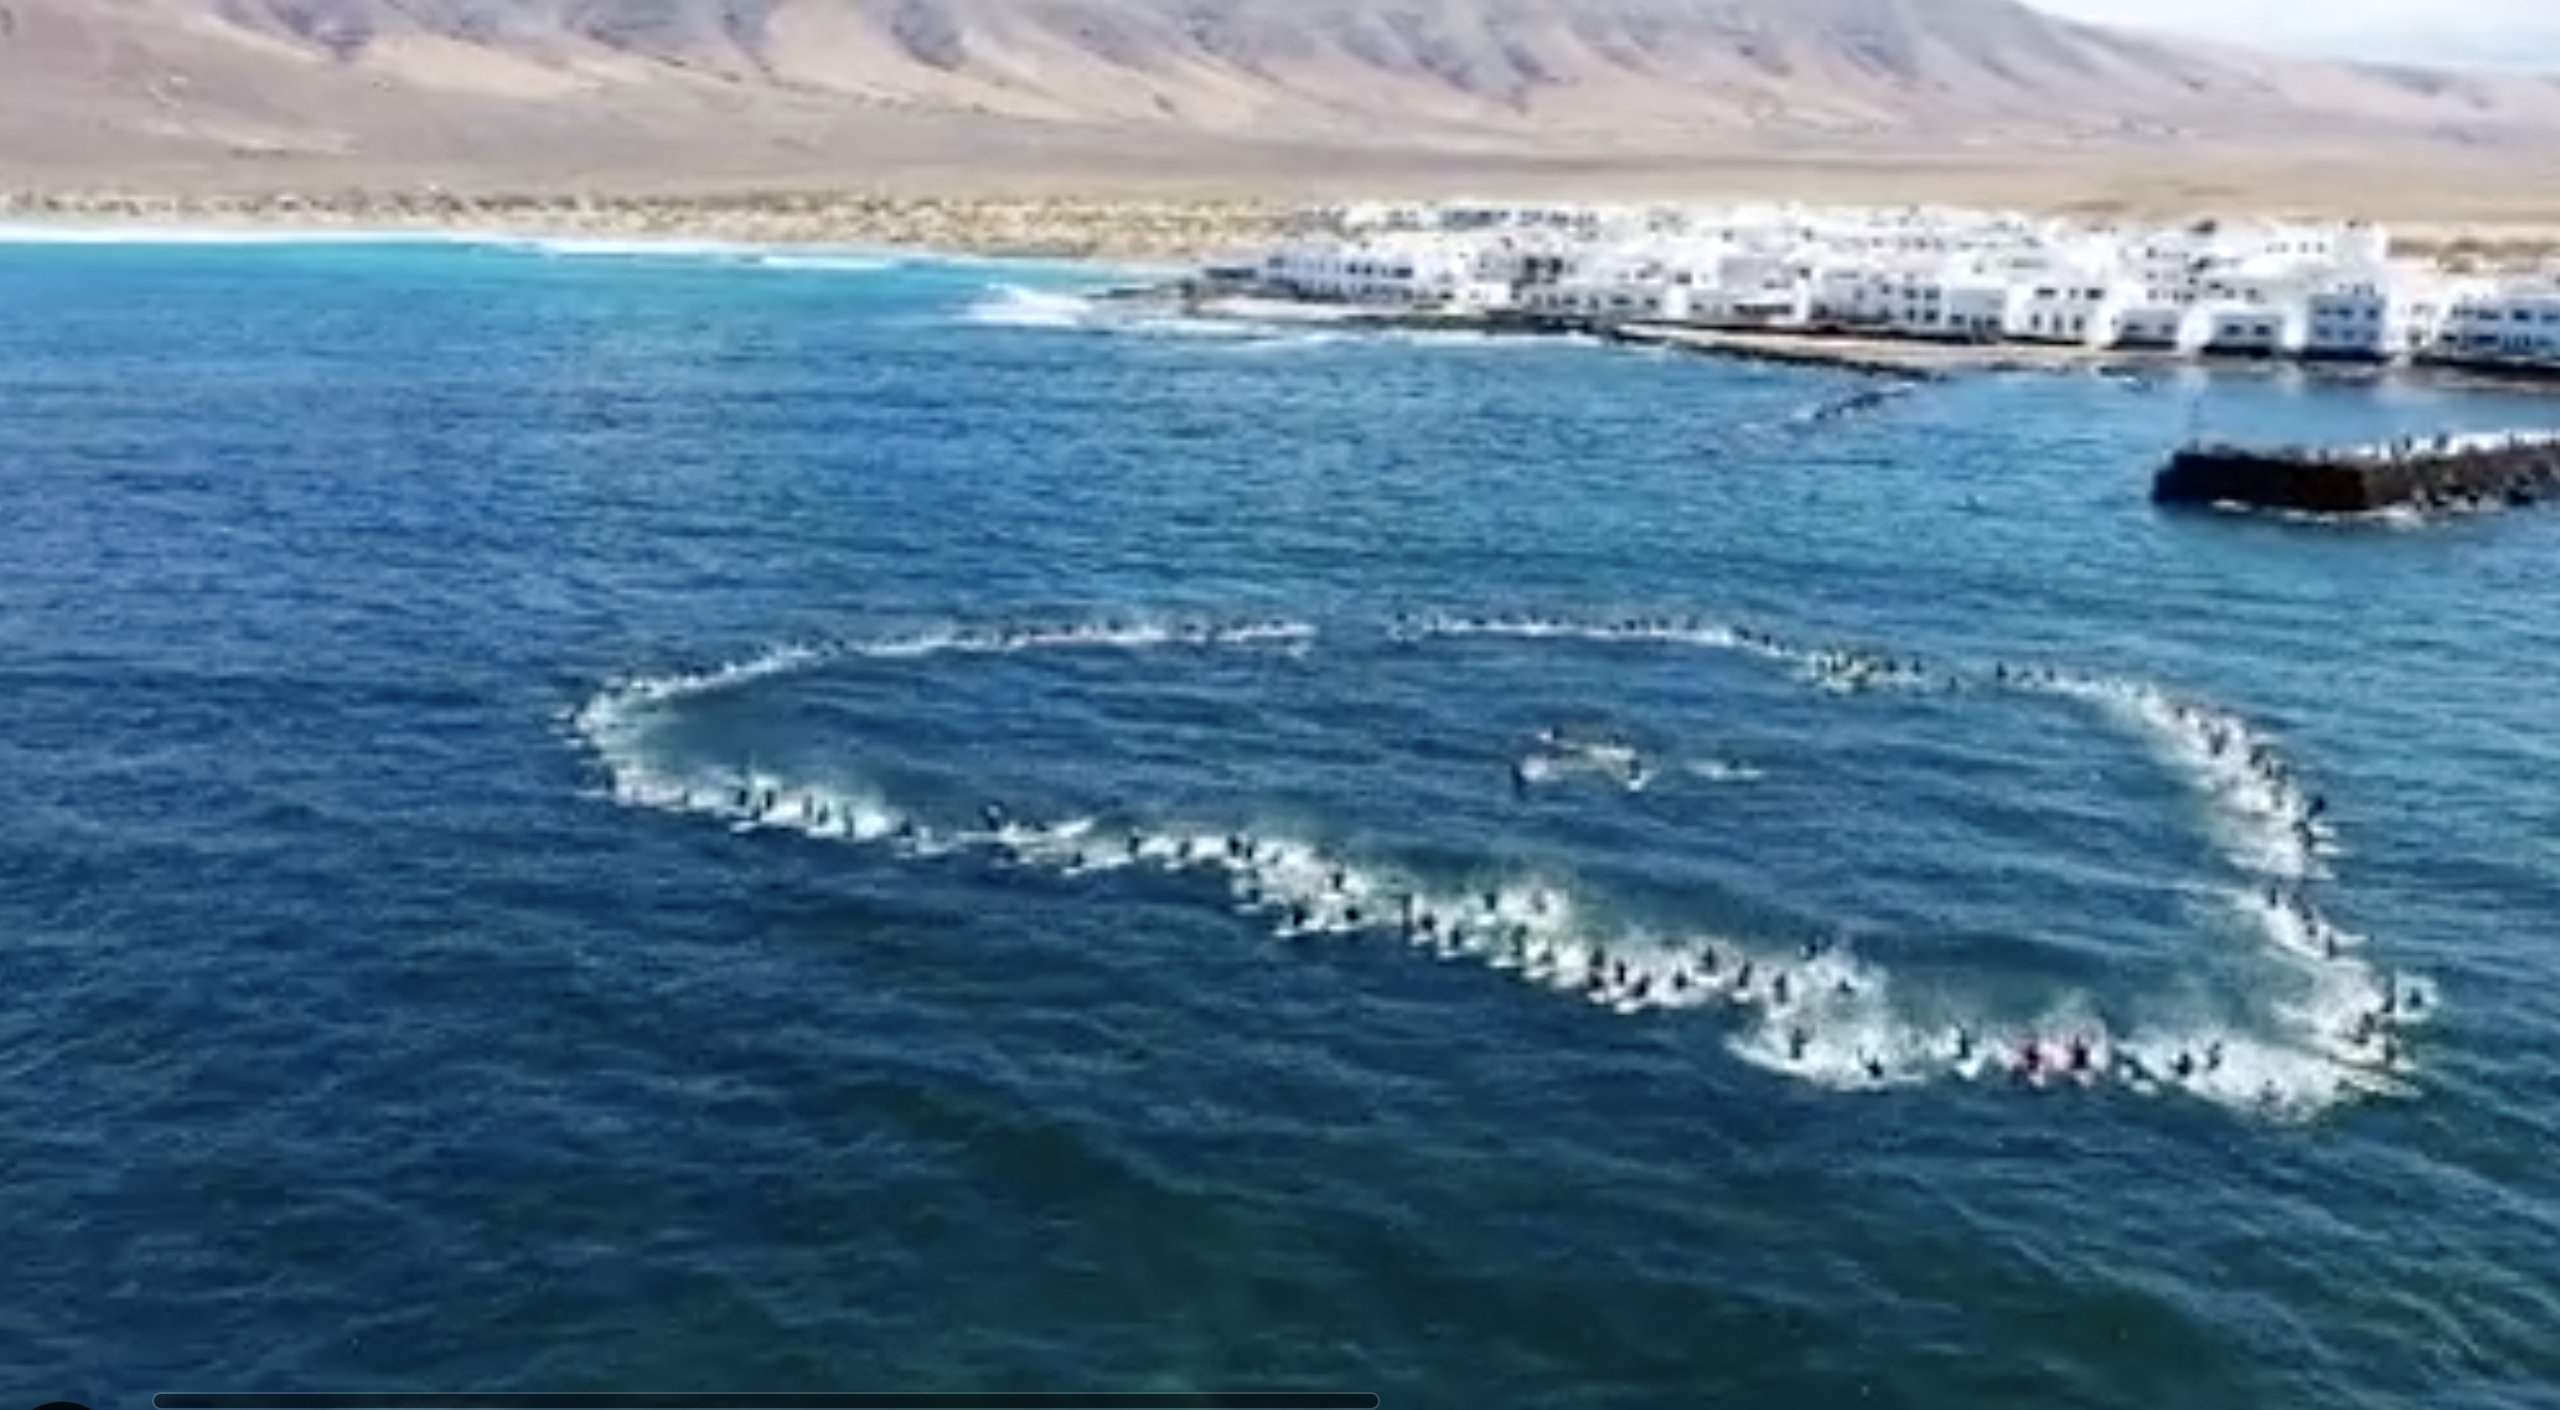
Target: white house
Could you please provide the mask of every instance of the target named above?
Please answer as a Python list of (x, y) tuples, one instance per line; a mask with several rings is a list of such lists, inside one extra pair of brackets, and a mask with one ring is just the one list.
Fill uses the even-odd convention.
[(2301, 303), (2282, 306), (2246, 303), (2201, 304), (2192, 311), (2181, 342), (2192, 350), (2221, 355), (2276, 357), (2300, 353), (2307, 336), (2307, 314)]
[(1630, 322), (1691, 316), (1691, 302), (1687, 288), (1677, 290), (1661, 277), (1658, 266), (1605, 258), (1571, 261), (1558, 277), (1520, 286), (1518, 308), (1545, 316), (1589, 319), (1604, 322)]
[(2452, 301), (2433, 350), (2448, 356), (2560, 362), (2560, 288), (2510, 287), (2471, 288), (2457, 295)]
[(1290, 241), (1267, 252), (1260, 267), (1260, 282), (1274, 290), (1310, 300), (1391, 306), (1452, 301), (1481, 284), (1476, 271), (1477, 251), (1469, 245), (1425, 237), (1408, 237), (1351, 243), (1328, 241)]
[(2191, 307), (2185, 303), (2152, 295), (2128, 304), (2121, 309), (2111, 346), (2129, 349), (2165, 350), (2188, 350), (2190, 345), (2185, 338)]
[(2077, 270), (2052, 270), (2028, 285), (2023, 285), (2009, 303), (2003, 322), (2003, 335), (2020, 341), (2105, 346), (2120, 341), (2124, 310), (2142, 300), (2142, 289), (2111, 275)]
[(1609, 207), (1472, 198), (1440, 205), (1377, 201), (1307, 209), (1292, 219), (1288, 236), (1251, 259), (1215, 262), (1213, 275), (1295, 297), (1391, 309), (1516, 307), (1575, 319), (1846, 322), (1889, 333), (2282, 356), (2395, 359), (2416, 350), (2560, 362), (2560, 286), (2457, 284), (2439, 270), (2390, 260), (2390, 234), (2380, 225), (2213, 221), (2159, 227), (1932, 208), (1820, 208), (1773, 202), (1721, 206), (1629, 205)]
[(1988, 341), (2001, 337), (2011, 299), (2011, 286), (2004, 281), (1976, 274), (1958, 274), (1941, 282), (1938, 331), (1939, 335)]
[(2307, 333), (2302, 352), (2307, 359), (2398, 361), (2435, 338), (2445, 319), (2449, 291), (2420, 271), (2391, 267), (2372, 267), (2346, 274), (2314, 290), (2306, 297)]

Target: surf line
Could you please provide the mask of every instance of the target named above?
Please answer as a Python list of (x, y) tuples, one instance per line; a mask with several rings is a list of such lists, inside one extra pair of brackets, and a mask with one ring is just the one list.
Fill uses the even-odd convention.
[[(2229, 1107), (2300, 1117), (2360, 1095), (2410, 1090), (2391, 1076), (2411, 1067), (2398, 1030), (2434, 1013), (2433, 991), (2413, 981), (2379, 980), (2355, 953), (2363, 942), (2322, 920), (2307, 896), (2327, 828), (2268, 740), (2235, 715), (2183, 701), (2147, 684), (2036, 670), (1954, 674), (1882, 652), (1800, 646), (1767, 633), (1691, 618), (1405, 617), (1389, 633), (1408, 642), (1469, 635), (1680, 644), (1736, 652), (1793, 668), (1810, 685), (1835, 692), (1992, 687), (2083, 702), (2141, 730), (2214, 804), (2233, 856), (2295, 889), (2248, 893), (2261, 934), (2323, 978), (2310, 1002), (2274, 1012), (2276, 1034), (2193, 1027), (2113, 1032), (2075, 995), (2021, 1031), (1985, 1013), (1922, 1024), (1901, 1016), (1886, 971), (1832, 944), (1781, 947), (1724, 936), (1612, 930), (1587, 917), (1571, 891), (1529, 874), (1466, 890), (1339, 856), (1303, 839), (1224, 828), (1163, 825), (1104, 830), (1096, 817), (1038, 824), (989, 808), (974, 828), (931, 824), (873, 793), (748, 770), (664, 768), (649, 748), (654, 729), (685, 702), (832, 662), (1071, 649), (1309, 647), (1317, 630), (1297, 621), (1131, 621), (963, 630), (785, 646), (708, 671), (630, 677), (610, 683), (570, 715), (571, 732), (605, 769), (613, 798), (627, 805), (717, 818), (734, 827), (889, 846), (916, 859), (976, 850), (1066, 875), (1133, 867), (1222, 874), (1239, 910), (1269, 917), (1283, 938), (1386, 933), (1445, 959), (1470, 958), (1625, 1013), (1716, 1006), (1749, 1019), (1726, 1046), (1752, 1063), (1830, 1087), (1883, 1088), (2006, 1072), (2028, 1083), (2114, 1084), (2139, 1093), (2182, 1091)], [(2320, 1026), (2344, 1010), (2358, 1015), (2350, 1039), (2335, 1039)]]

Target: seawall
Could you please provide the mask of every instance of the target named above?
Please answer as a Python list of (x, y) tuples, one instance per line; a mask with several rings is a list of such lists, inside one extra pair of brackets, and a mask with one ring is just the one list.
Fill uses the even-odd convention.
[(1931, 344), (1915, 340), (1899, 343), (1882, 340), (1793, 331), (1741, 330), (1639, 322), (1595, 327), (1597, 333), (1611, 342), (1695, 352), (1739, 360), (1785, 365), (1824, 367), (1903, 380), (1933, 380), (1949, 374), (1951, 355), (1980, 357), (1978, 346)]
[(2560, 432), (2521, 432), (2414, 439), (2370, 446), (2252, 448), (2229, 445), (2197, 445), (2178, 450), (2155, 477), (2152, 499), (2162, 505), (2237, 505), (2332, 514), (2357, 514), (2403, 506), (2432, 508), (2463, 504), (2522, 504), (2560, 497)]

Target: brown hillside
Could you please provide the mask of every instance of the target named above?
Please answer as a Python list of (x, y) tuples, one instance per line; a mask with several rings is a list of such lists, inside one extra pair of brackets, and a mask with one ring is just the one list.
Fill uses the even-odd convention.
[(1819, 151), (1959, 158), (1966, 152), (2150, 147), (2164, 160), (2206, 146), (2306, 153), (2385, 145), (2505, 153), (2560, 132), (2560, 81), (2285, 60), (2065, 23), (2006, 0), (622, 0), (0, 0), (0, 165), (50, 179), (257, 179), (260, 171), (633, 180), (791, 173), (1040, 172), (1111, 160), (1134, 170), (1212, 169), (1236, 150), (1345, 178), (1422, 157), (1532, 169)]

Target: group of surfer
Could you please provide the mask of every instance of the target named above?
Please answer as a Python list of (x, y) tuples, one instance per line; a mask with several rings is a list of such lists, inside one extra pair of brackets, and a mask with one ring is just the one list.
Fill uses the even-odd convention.
[(2174, 707), (2182, 724), (2191, 729), (2210, 757), (2220, 762), (2236, 758), (2283, 819), (2289, 837), (2306, 859), (2321, 846), (2320, 824), (2328, 809), (2325, 797), (2319, 793), (2302, 794), (2283, 758), (2264, 742), (2245, 740), (2234, 724), (2184, 704)]
[(1514, 798), (1525, 798), (1532, 784), (1552, 776), (1561, 767), (1578, 763), (1612, 778), (1630, 792), (1641, 790), (1652, 780), (1652, 769), (1640, 751), (1623, 737), (1610, 732), (1589, 740), (1573, 737), (1563, 726), (1549, 726), (1537, 731), (1534, 750), (1510, 764), (1510, 780)]
[[(2186, 703), (2173, 703), (2170, 713), (2214, 762), (2237, 766), (2258, 790), (2261, 810), (2278, 820), (2302, 862), (2301, 872), (2322, 848), (2328, 804), (2324, 794), (2304, 790), (2279, 752), (2262, 740), (2251, 739), (2235, 722)], [(2348, 1019), (2339, 1035), (2356, 1061), (2385, 1068), (2396, 1066), (2405, 1054), (2401, 1028), (2421, 1015), (2426, 1005), (2424, 990), (2387, 975), (2374, 1002)], [(2323, 962), (2344, 962), (2344, 950), (2355, 938), (2317, 911), (2297, 879), (2291, 883), (2268, 882), (2260, 898), (2271, 917), (2302, 938)]]
[(953, 650), (1012, 650), (1074, 645), (1161, 643), (1200, 646), (1249, 643), (1297, 638), (1305, 634), (1305, 627), (1276, 617), (1218, 623), (1206, 622), (1153, 623), (1113, 619), (1056, 626), (1011, 626), (963, 629), (947, 639)]
[[(1719, 1000), (1799, 1017), (1784, 1030), (1786, 1061), (1807, 1064), (1816, 1035), (1803, 1011), (1824, 999), (1850, 999), (1862, 991), (1854, 974), (1844, 965), (1821, 978), (1822, 962), (1838, 949), (1835, 941), (1806, 941), (1793, 969), (1735, 947), (1707, 943), (1688, 953), (1639, 957), (1541, 936), (1531, 920), (1553, 913), (1545, 893), (1530, 894), (1526, 918), (1505, 914), (1500, 891), (1482, 892), (1479, 911), (1439, 907), (1408, 891), (1394, 894), (1391, 908), (1363, 909), (1348, 867), (1327, 866), (1317, 897), (1293, 896), (1284, 902), (1287, 934), (1304, 934), (1328, 926), (1349, 930), (1386, 927), (1392, 914), (1394, 930), (1409, 943), (1454, 946), (1472, 939), (1506, 946), (1528, 967), (1550, 970), (1568, 968), (1579, 953), (1580, 990), (1594, 1001), (1624, 1010)], [(2109, 1046), (2102, 1037), (2076, 1032), (2052, 1038), (2029, 1035), (2013, 1041), (2004, 1067), (2017, 1079), (2040, 1084), (2049, 1077), (2092, 1082), (2111, 1076), (2127, 1082), (2188, 1082), (2222, 1069), (2226, 1051), (2219, 1040), (2177, 1050), (2156, 1068), (2138, 1053)], [(1984, 1062), (1986, 1042), (1974, 1028), (1960, 1024), (1950, 1031), (1939, 1057), (1961, 1071), (1972, 1071)], [(1895, 1065), (1879, 1052), (1862, 1051), (1857, 1066), (1870, 1081), (1882, 1082), (1894, 1075)], [(1239, 834), (1226, 840), (1227, 856), (1249, 864), (1258, 844)]]
[[(1666, 980), (1597, 948), (1587, 953), (1583, 988), (1594, 999), (1624, 1008), (1656, 999), (1664, 988), (1674, 997), (1694, 992), (1764, 1009), (1773, 1016), (1796, 1014), (1782, 1033), (1785, 1062), (1800, 1067), (1813, 1065), (1816, 1028), (1804, 1009), (1826, 999), (1848, 999), (1861, 992), (1856, 978), (1843, 966), (1824, 985), (1813, 976), (1819, 964), (1837, 948), (1832, 941), (1807, 941), (1793, 970), (1709, 944), (1691, 957), (1674, 957)], [(2175, 1050), (2159, 1065), (2090, 1033), (2072, 1032), (2057, 1036), (2026, 1035), (2010, 1041), (2001, 1065), (2015, 1079), (2037, 1085), (2051, 1078), (2090, 1084), (2109, 1077), (2131, 1084), (2187, 1083), (2222, 1070), (2227, 1053), (2219, 1039)], [(1935, 1046), (1930, 1059), (1968, 1075), (1989, 1063), (1991, 1046), (1975, 1027), (1958, 1024)], [(1908, 1067), (1871, 1048), (1856, 1052), (1855, 1069), (1871, 1082), (1883, 1083)]]
[[(1836, 947), (1829, 941), (1808, 941), (1801, 949), (1802, 966), (1790, 969), (1741, 949), (1709, 943), (1685, 954), (1635, 956), (1548, 933), (1538, 922), (1557, 916), (1559, 907), (1547, 891), (1530, 891), (1521, 907), (1511, 908), (1498, 888), (1480, 892), (1472, 907), (1435, 901), (1411, 891), (1393, 892), (1388, 907), (1363, 909), (1360, 890), (1347, 866), (1328, 864), (1314, 898), (1296, 894), (1283, 901), (1287, 934), (1302, 934), (1322, 928), (1356, 929), (1389, 927), (1408, 943), (1456, 946), (1470, 941), (1501, 946), (1527, 969), (1569, 975), (1579, 965), (1579, 989), (1592, 1000), (1624, 1009), (1673, 1004), (1685, 998), (1714, 999), (1786, 1011), (1822, 992), (1844, 998), (1860, 992), (1857, 980), (1843, 967), (1818, 991), (1815, 968)], [(1228, 841), (1231, 855), (1249, 863), (1255, 844), (1239, 836)]]
[(1423, 617), (1400, 612), (1390, 630), (1395, 637), (1408, 640), (1427, 636), (1508, 635), (1524, 637), (1570, 636), (1603, 641), (1686, 643), (1736, 648), (1766, 657), (1797, 662), (1818, 683), (1841, 692), (1890, 686), (1907, 688), (1926, 684), (1932, 677), (1921, 661), (1862, 648), (1808, 648), (1791, 644), (1770, 633), (1743, 627), (1732, 627), (1691, 615), (1634, 615), (1600, 623), (1533, 617)]
[(1446, 616), (1401, 612), (1395, 615), (1390, 630), (1396, 638), (1410, 640), (1433, 636), (1462, 636), (1577, 637), (1589, 640), (1688, 641), (1716, 643), (1742, 639), (1742, 634), (1695, 615), (1653, 615), (1624, 617), (1611, 622), (1595, 624), (1582, 620), (1521, 615), (1499, 616), (1472, 615)]
[[(1577, 942), (1549, 925), (1562, 909), (1552, 893), (1535, 889), (1514, 907), (1498, 889), (1457, 904), (1402, 889), (1379, 896), (1347, 864), (1239, 831), (1216, 836), (1158, 838), (1131, 830), (1106, 849), (1087, 845), (1055, 830), (1020, 827), (1000, 804), (981, 808), (982, 840), (1022, 859), (1041, 854), (1074, 870), (1155, 857), (1175, 867), (1216, 866), (1235, 874), (1242, 898), (1281, 913), (1283, 935), (1390, 930), (1409, 944), (1501, 951), (1530, 970), (1576, 976), (1581, 993), (1620, 1010), (1722, 1001), (1790, 1019), (1780, 1035), (1787, 1064), (1814, 1066), (1819, 1006), (1862, 992), (1852, 966), (1825, 963), (1839, 948), (1830, 940), (1807, 941), (1791, 967), (1736, 946), (1708, 943), (1684, 952), (1644, 954)], [(1933, 1045), (1929, 1060), (1968, 1074), (1994, 1063), (2022, 1082), (2116, 1080), (2131, 1084), (2190, 1083), (2222, 1071), (2227, 1055), (2220, 1040), (2178, 1048), (2163, 1059), (2149, 1059), (2088, 1032), (2014, 1038), (2000, 1048), (1973, 1026), (1958, 1024)], [(730, 802), (750, 820), (827, 830), (852, 821), (844, 808), (813, 791), (789, 793), (768, 783), (736, 786)], [(2348, 1041), (2389, 1065), (2399, 1057), (2398, 1025), (2416, 1019), (2427, 1004), (2423, 990), (2388, 985), (2377, 1006), (2354, 1019)], [(1869, 1082), (1885, 1083), (1910, 1065), (1876, 1050), (1860, 1050), (1854, 1066)], [(925, 835), (912, 820), (898, 819), (885, 834), (901, 843), (919, 843)]]
[(1882, 687), (1911, 687), (1926, 683), (1929, 674), (1919, 661), (1860, 649), (1835, 649), (1815, 652), (1805, 657), (1805, 669), (1826, 687), (1844, 693)]
[[(1794, 969), (1733, 947), (1705, 946), (1679, 954), (1611, 950), (1579, 941), (1561, 925), (1546, 893), (1530, 894), (1523, 909), (1488, 891), (1478, 906), (1377, 889), (1299, 846), (1271, 843), (1243, 833), (1187, 838), (1132, 833), (1097, 847), (1070, 829), (1018, 828), (1000, 805), (982, 809), (983, 841), (1011, 855), (1084, 869), (1150, 857), (1180, 866), (1215, 865), (1233, 873), (1240, 895), (1287, 915), (1286, 933), (1391, 929), (1410, 943), (1490, 953), (1499, 962), (1578, 980), (1590, 998), (1624, 1009), (1719, 999), (1764, 1009), (1789, 1063), (1822, 1068), (1850, 1054), (1821, 1055), (1822, 1006), (1859, 992), (1847, 965), (1814, 968), (1828, 946), (1810, 945)], [(2308, 860), (2324, 838), (2325, 798), (2300, 789), (2282, 757), (2238, 722), (2209, 710), (2049, 669), (1994, 666), (1993, 682), (2075, 695), (2116, 689), (2157, 725), (2170, 725), (2203, 755), (2256, 785), (2248, 809), (2280, 823)], [(2147, 1058), (2089, 1032), (1997, 1041), (1961, 1024), (1927, 1045), (1921, 1067), (1948, 1063), (1969, 1072), (1995, 1063), (2022, 1080), (2191, 1082), (2223, 1070), (2227, 1055), (2218, 1041)], [(1805, 651), (1753, 630), (1725, 628), (1693, 617), (1647, 616), (1596, 627), (1559, 620), (1470, 618), (1398, 624), (1427, 634), (1506, 633), (1699, 642), (1799, 662), (1815, 678), (1851, 687), (1929, 679), (1920, 662), (1854, 649)], [(1115, 624), (986, 630), (954, 639), (962, 649), (1128, 641), (1217, 644), (1293, 636), (1304, 630), (1273, 619), (1228, 626)], [(1538, 732), (1538, 751), (1511, 766), (1515, 794), (1560, 765), (1577, 761), (1640, 789), (1654, 772), (1641, 751), (1619, 734), (1575, 737), (1559, 726)], [(755, 823), (797, 824), (816, 832), (858, 834), (853, 805), (753, 782), (737, 785), (717, 807)], [(2403, 1057), (2401, 1030), (2428, 1006), (2423, 990), (2391, 979), (2373, 1004), (2346, 1023), (2347, 1062), (2391, 1067)], [(2286, 867), (2293, 878), (2266, 885), (2265, 905), (2329, 960), (2340, 960), (2353, 938), (2320, 916), (2300, 889), (2299, 868)], [(1855, 1068), (1876, 1083), (1913, 1069), (1913, 1052), (1895, 1042), (1885, 1051), (1856, 1051)], [(868, 833), (923, 847), (930, 836), (913, 821), (879, 818)]]

